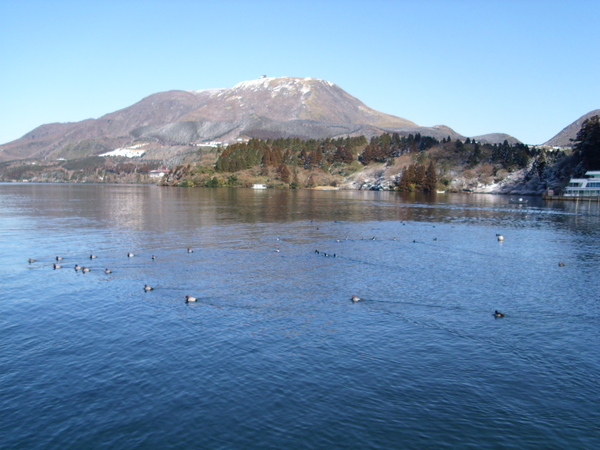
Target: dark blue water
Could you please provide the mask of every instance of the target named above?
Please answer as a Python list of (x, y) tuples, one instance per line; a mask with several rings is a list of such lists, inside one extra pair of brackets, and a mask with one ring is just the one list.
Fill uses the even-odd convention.
[[(403, 197), (391, 192), (210, 190), (128, 186), (0, 184), (0, 265), (2, 276), (0, 296), (0, 447), (5, 448), (565, 448), (600, 448), (600, 247), (600, 213), (597, 203), (546, 203), (533, 197), (527, 207), (510, 205), (506, 197), (479, 195)], [(92, 269), (88, 274), (73, 270), (75, 263)], [(62, 256), (63, 268), (54, 270), (55, 256)], [(199, 298), (196, 303), (185, 304), (186, 294)], [(496, 309), (506, 314), (502, 319), (492, 317)], [(349, 301), (352, 294), (363, 298), (359, 303)], [(155, 289), (144, 293), (144, 283)]]

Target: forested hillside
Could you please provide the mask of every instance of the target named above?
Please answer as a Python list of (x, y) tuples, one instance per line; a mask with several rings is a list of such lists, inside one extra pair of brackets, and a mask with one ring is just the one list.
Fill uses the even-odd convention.
[[(516, 192), (541, 194), (546, 189), (560, 190), (572, 175), (581, 175), (587, 170), (598, 170), (600, 133), (600, 122), (597, 116), (586, 121), (579, 133), (573, 150), (561, 151), (553, 149), (532, 147), (519, 143), (490, 144), (470, 139), (435, 138), (418, 134), (403, 136), (398, 133), (385, 133), (368, 139), (364, 136), (304, 140), (299, 138), (253, 139), (222, 147), (177, 147), (177, 162), (166, 167), (164, 160), (132, 159), (121, 157), (90, 157), (65, 161), (16, 161), (0, 164), (0, 181), (154, 183), (171, 186), (198, 187), (249, 187), (258, 182), (272, 188), (310, 188), (319, 187), (357, 189), (394, 189), (409, 192), (462, 191), (507, 193)], [(163, 177), (152, 177), (151, 171), (160, 168), (167, 174)], [(502, 189), (491, 188), (503, 183)]]
[(184, 164), (174, 168), (165, 180), (165, 184), (192, 186), (250, 186), (254, 183), (264, 183), (271, 187), (292, 188), (323, 186), (339, 187), (344, 185), (347, 178), (369, 167), (378, 167), (393, 174), (393, 183), (382, 188), (397, 189), (407, 191), (433, 191), (441, 189), (457, 189), (452, 182), (458, 177), (470, 180), (463, 188), (473, 188), (479, 185), (495, 183), (505, 178), (508, 174), (528, 167), (542, 178), (550, 158), (553, 163), (563, 157), (565, 153), (535, 149), (519, 143), (486, 144), (473, 141), (468, 138), (464, 141), (445, 138), (440, 141), (434, 138), (418, 134), (405, 136), (385, 133), (367, 140), (364, 136), (321, 140), (303, 140), (295, 138), (264, 140), (252, 139), (247, 142), (231, 145), (218, 154), (213, 169), (197, 164)]

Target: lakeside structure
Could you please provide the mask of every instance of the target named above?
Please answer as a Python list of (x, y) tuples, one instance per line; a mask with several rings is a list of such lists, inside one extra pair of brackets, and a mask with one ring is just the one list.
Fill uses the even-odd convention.
[(585, 173), (585, 178), (571, 178), (562, 195), (555, 195), (552, 190), (548, 190), (542, 197), (546, 200), (569, 200), (573, 201), (586, 200), (597, 202), (600, 204), (600, 171), (589, 171)]
[(570, 180), (568, 186), (565, 188), (564, 197), (600, 197), (600, 171), (588, 171), (585, 175), (586, 178), (573, 178)]

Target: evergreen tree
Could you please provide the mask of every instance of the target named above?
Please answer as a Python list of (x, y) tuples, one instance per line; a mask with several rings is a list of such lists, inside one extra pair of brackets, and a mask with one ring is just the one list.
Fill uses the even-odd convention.
[(290, 183), (290, 179), (291, 175), (290, 171), (288, 167), (285, 163), (281, 163), (279, 167), (278, 166), (278, 171), (280, 175), (281, 179), (284, 183)]
[(421, 191), (423, 190), (425, 182), (426, 169), (424, 165), (420, 164), (417, 164), (415, 168), (414, 179), (415, 186), (416, 190)]
[(407, 166), (403, 172), (400, 180), (398, 184), (398, 190), (405, 192), (410, 192), (415, 190), (415, 164)]
[(584, 168), (586, 170), (600, 170), (600, 116), (594, 116), (585, 120), (576, 137), (574, 149), (578, 152), (582, 159)]
[(437, 177), (434, 165), (432, 160), (426, 170), (424, 183), (423, 184), (423, 190), (426, 192), (434, 192), (437, 188)]

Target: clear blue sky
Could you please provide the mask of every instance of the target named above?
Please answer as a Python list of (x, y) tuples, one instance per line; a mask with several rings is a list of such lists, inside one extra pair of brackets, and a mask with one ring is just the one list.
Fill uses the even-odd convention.
[(130, 105), (153, 93), (175, 89), (190, 90), (227, 87), (265, 75), (275, 76), (313, 77), (331, 81), (376, 110), (405, 118), (424, 126), (446, 125), (467, 137), (503, 131), (529, 144), (542, 144), (581, 116), (600, 106), (600, 0), (334, 0), (243, 1), (221, 0), (0, 0), (0, 144), (14, 140), (43, 123), (70, 122), (99, 117)]

